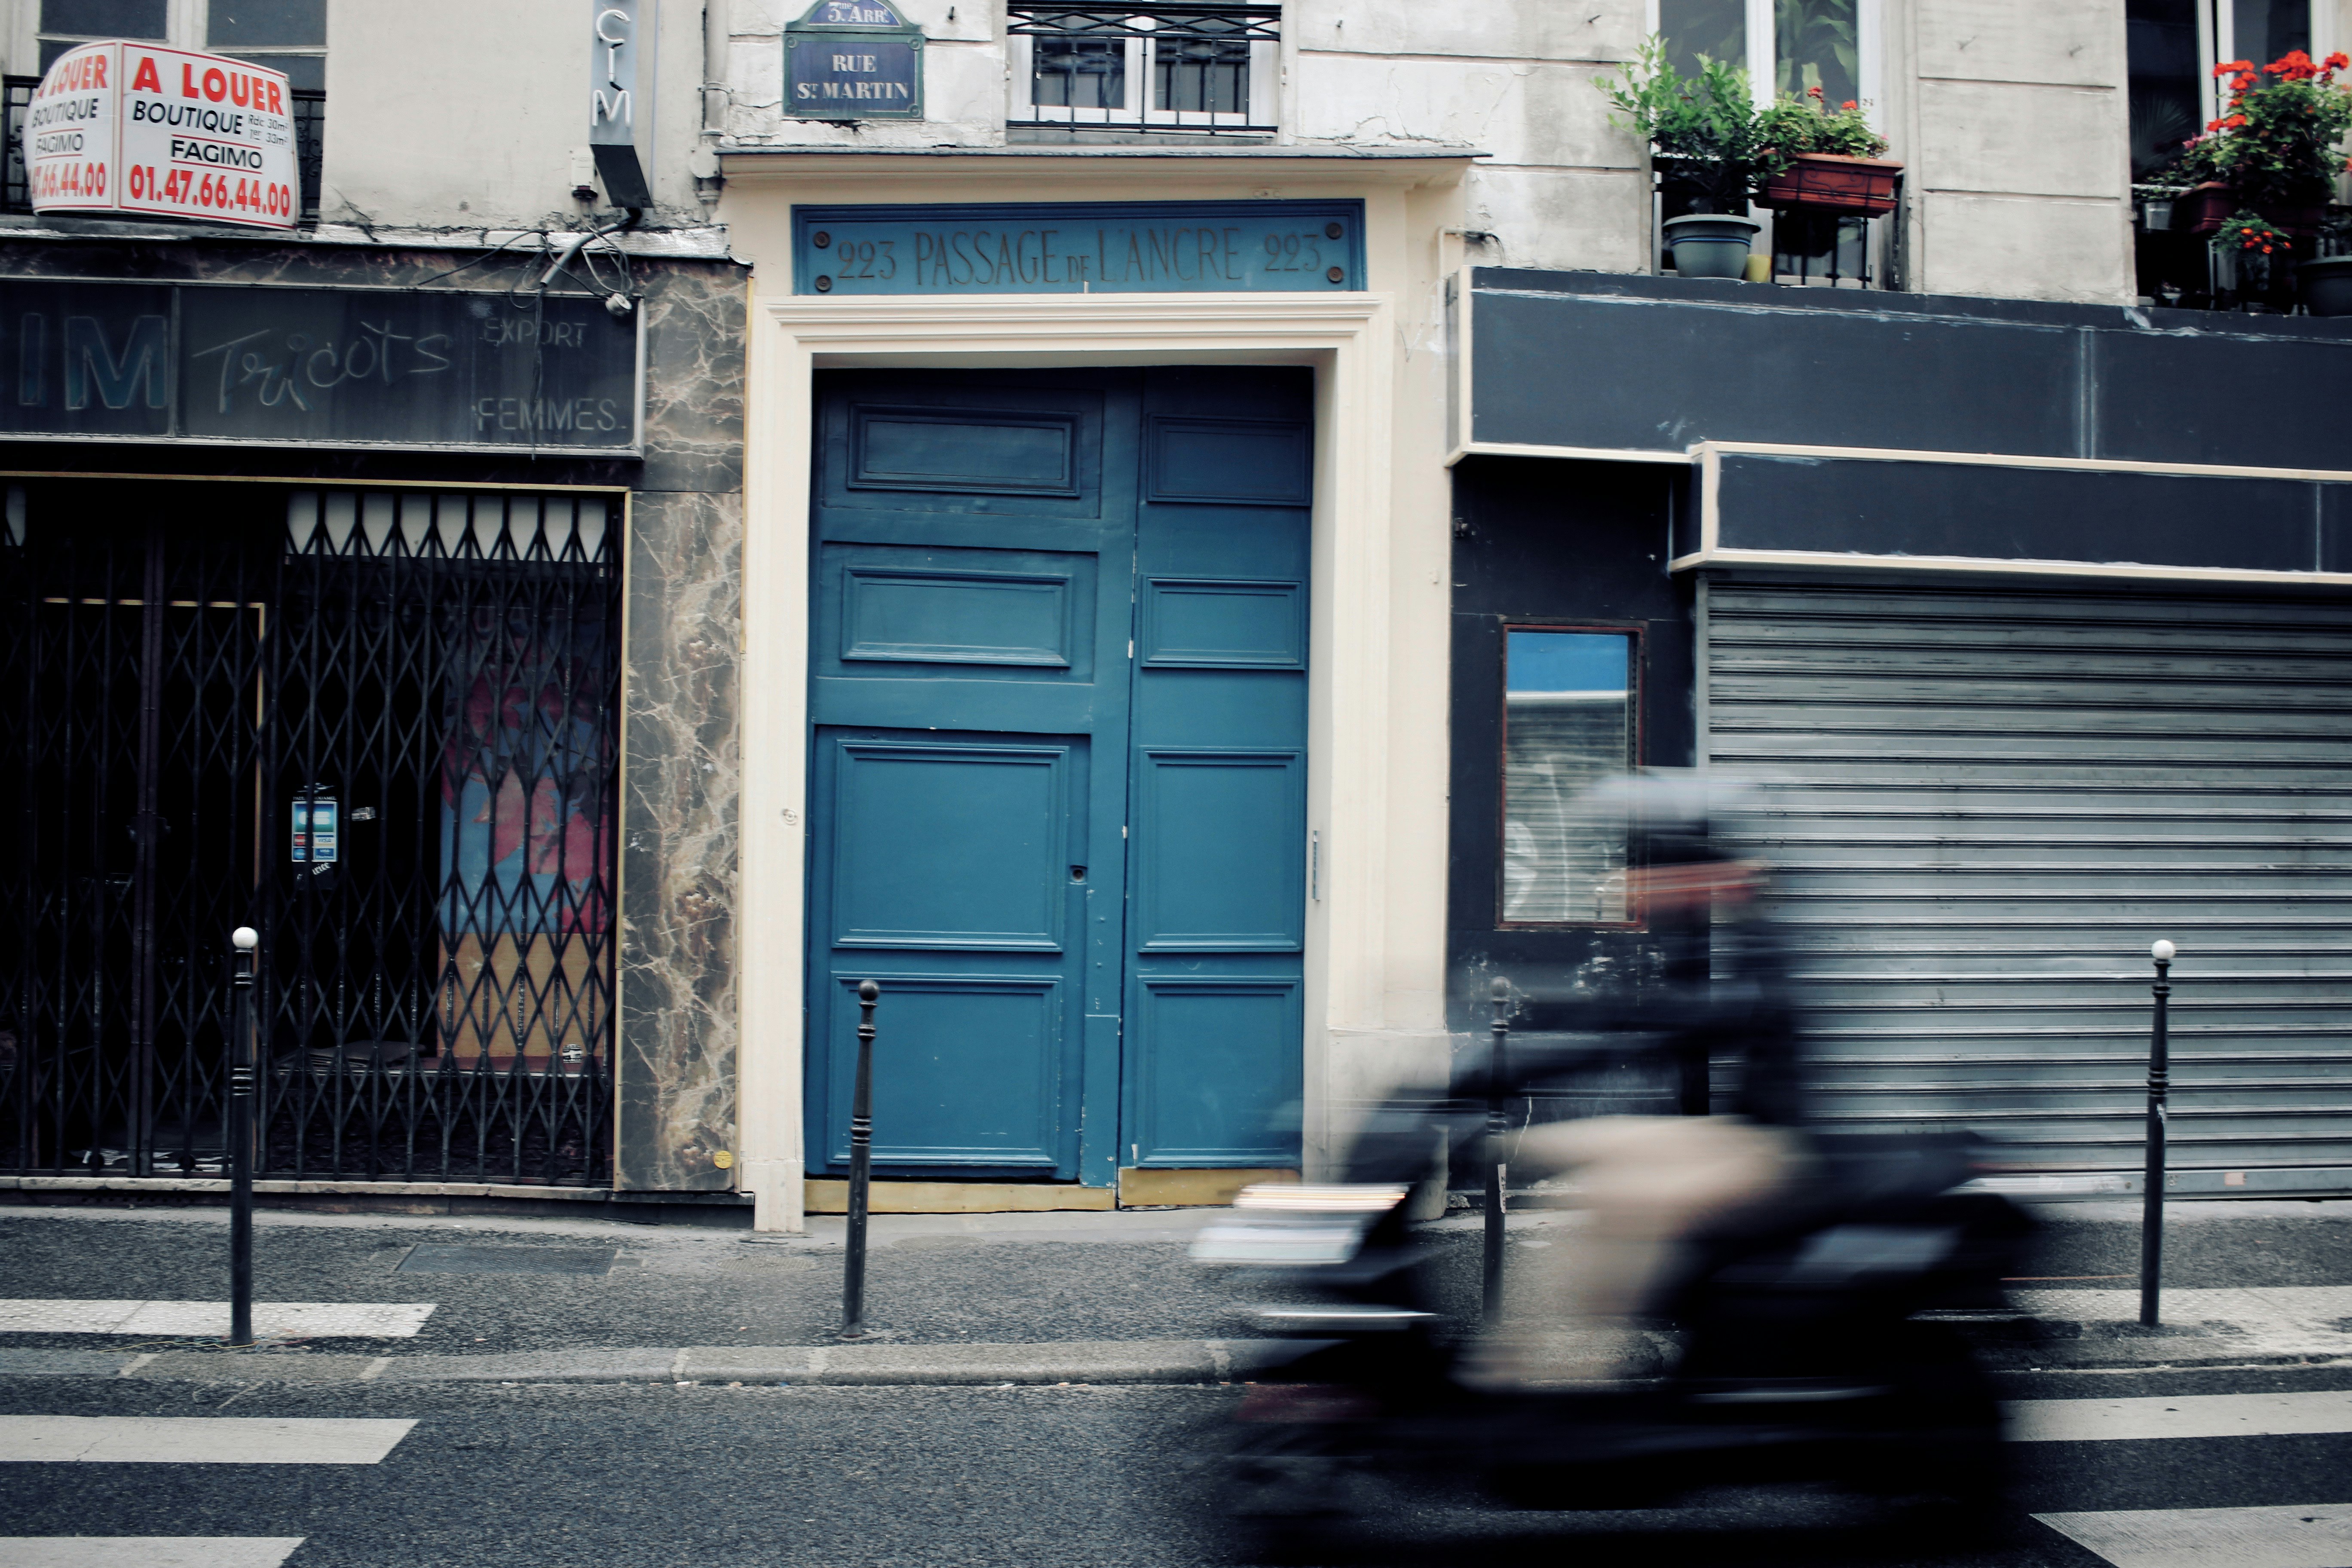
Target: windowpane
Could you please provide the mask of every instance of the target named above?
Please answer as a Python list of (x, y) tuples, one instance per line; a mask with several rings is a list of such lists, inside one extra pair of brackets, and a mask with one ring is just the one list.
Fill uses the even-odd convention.
[(208, 0), (207, 45), (215, 48), (323, 46), (326, 42), (325, 0)]
[(2310, 0), (2232, 0), (2233, 45), (2237, 58), (2249, 59), (2258, 68), (2296, 49), (2308, 50), (2311, 41)]
[(1816, 86), (1822, 89), (1824, 100), (1832, 107), (1860, 98), (1857, 28), (1858, 0), (1774, 0), (1776, 91), (1799, 95)]
[(1123, 39), (1065, 39), (1038, 37), (1033, 40), (1033, 104), (1092, 109), (1124, 107), (1126, 44)]
[(288, 74), (291, 89), (324, 91), (324, 55), (281, 55), (259, 51), (232, 50), (239, 58), (248, 59), (257, 66)]
[(1696, 74), (1705, 59), (1721, 60), (1743, 68), (1747, 62), (1745, 0), (1660, 0), (1660, 26), (1670, 61), (1685, 75)]
[(2126, 0), (2127, 58), (2132, 179), (2145, 183), (2179, 155), (2184, 142), (2198, 133), (2200, 121), (2200, 66), (2196, 0)]
[(1591, 784), (1633, 766), (1633, 637), (1629, 634), (1514, 629), (1507, 632), (1503, 837), (1503, 918), (1509, 921), (1621, 921), (1627, 918), (1622, 875), (1626, 862), (1626, 826), (1594, 814), (1580, 797)]
[[(1237, 113), (1247, 112), (1250, 47), (1245, 39), (1205, 37), (1163, 37), (1154, 40), (1155, 107), (1161, 110)], [(1194, 25), (1203, 31), (1218, 26), (1239, 28), (1239, 25), (1204, 20)]]
[(97, 37), (163, 40), (166, 36), (167, 0), (41, 0), (40, 32)]

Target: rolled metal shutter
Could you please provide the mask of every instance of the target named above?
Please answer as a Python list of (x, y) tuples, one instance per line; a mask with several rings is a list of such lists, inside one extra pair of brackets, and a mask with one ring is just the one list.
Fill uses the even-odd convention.
[(2217, 1173), (2189, 1185), (2328, 1188), (2352, 1174), (2352, 600), (1911, 585), (1880, 580), (1868, 585), (1709, 582), (1703, 590), (1701, 720), (1709, 765), (1759, 783), (1760, 847), (1780, 867), (1772, 901), (1798, 942), (1818, 1058), (1816, 1107), (1831, 1123), (1865, 1129), (1968, 1126), (1999, 1138), (2020, 1169), (2134, 1170), (2141, 1160), (2153, 939), (2176, 942), (2170, 1140), (2175, 1170)]

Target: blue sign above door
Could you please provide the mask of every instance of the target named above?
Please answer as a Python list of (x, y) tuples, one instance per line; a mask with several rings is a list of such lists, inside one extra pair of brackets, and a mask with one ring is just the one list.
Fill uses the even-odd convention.
[(1360, 201), (1270, 201), (1139, 204), (802, 206), (794, 209), (795, 290), (803, 294), (939, 294), (1346, 290), (1364, 289), (1363, 209)]

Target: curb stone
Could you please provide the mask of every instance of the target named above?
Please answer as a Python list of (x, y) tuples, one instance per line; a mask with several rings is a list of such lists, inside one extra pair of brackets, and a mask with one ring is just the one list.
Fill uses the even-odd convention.
[(1244, 1376), (1295, 1346), (1288, 1341), (1097, 1341), (1009, 1344), (859, 1344), (662, 1348), (453, 1355), (424, 1354), (367, 1355), (205, 1351), (139, 1354), (0, 1348), (0, 1376), (69, 1376), (236, 1383), (779, 1383), (814, 1386), (1218, 1383)]
[[(800, 1386), (977, 1386), (1011, 1384), (1192, 1384), (1243, 1381), (1271, 1362), (1296, 1352), (1300, 1342), (1281, 1340), (1138, 1340), (992, 1343), (843, 1343), (817, 1346), (709, 1346), (463, 1354), (359, 1354), (282, 1351), (179, 1350), (145, 1353), (0, 1347), (0, 1377), (70, 1377), (221, 1383), (784, 1384)], [(2352, 1334), (2340, 1343), (2278, 1344), (2218, 1324), (2188, 1326), (2149, 1337), (2070, 1336), (2081, 1325), (2044, 1323), (2030, 1338), (1997, 1333), (1970, 1333), (1986, 1365), (1997, 1371), (2122, 1370), (2210, 1366), (2339, 1364), (2352, 1360)], [(1566, 1357), (1539, 1374), (1546, 1380), (1655, 1374), (1672, 1356), (1674, 1335), (1653, 1332), (1654, 1354), (1630, 1367), (1621, 1352)]]

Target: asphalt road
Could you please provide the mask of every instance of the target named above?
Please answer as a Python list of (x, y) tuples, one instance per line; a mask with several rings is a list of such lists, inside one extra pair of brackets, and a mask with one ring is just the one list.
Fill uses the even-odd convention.
[[(287, 1568), (737, 1564), (908, 1565), (1197, 1565), (1246, 1561), (1242, 1542), (1218, 1515), (1199, 1460), (1242, 1391), (1227, 1387), (825, 1389), (627, 1386), (226, 1387), (72, 1379), (0, 1382), (0, 1415), (402, 1418), (417, 1424), (380, 1465), (0, 1464), (0, 1536), (303, 1536)], [(2083, 1568), (2102, 1560), (2028, 1517), (2034, 1512), (2326, 1503), (2352, 1494), (2352, 1435), (2027, 1445), (2013, 1507), (1981, 1543), (1962, 1545), (1882, 1507), (1804, 1491), (1724, 1493), (1676, 1512), (1507, 1513), (1419, 1499), (1391, 1507), (1349, 1554), (1364, 1563), (1634, 1568), (1821, 1564)], [(2019, 1398), (2352, 1389), (2352, 1367), (2185, 1373), (2014, 1375), (2006, 1391)]]

